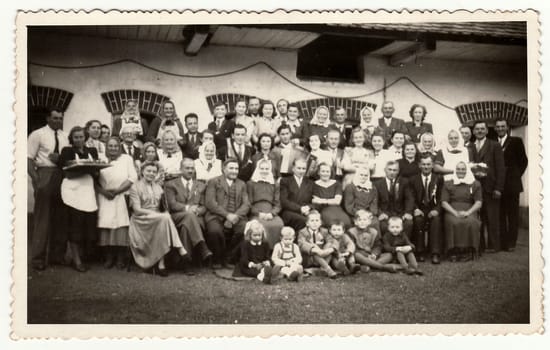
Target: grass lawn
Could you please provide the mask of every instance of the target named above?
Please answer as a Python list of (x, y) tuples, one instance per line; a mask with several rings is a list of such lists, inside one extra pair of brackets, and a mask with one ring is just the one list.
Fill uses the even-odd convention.
[(41, 272), (30, 271), (28, 279), (28, 323), (150, 323), (169, 324), (204, 323), (224, 324), (247, 323), (485, 323), (529, 323), (529, 273), (527, 239), (527, 231), (523, 230), (516, 252), (485, 255), (475, 262), (457, 263), (444, 262), (440, 265), (420, 263), (424, 276), (370, 272), (333, 280), (321, 277), (308, 277), (301, 283), (292, 283), (282, 280), (273, 285), (264, 285), (257, 281), (233, 281), (220, 278), (207, 269), (199, 270), (195, 276), (188, 276), (176, 271), (166, 278), (143, 273), (134, 268), (131, 272), (104, 269), (101, 265), (93, 266), (87, 273), (81, 274), (67, 267), (55, 266)]

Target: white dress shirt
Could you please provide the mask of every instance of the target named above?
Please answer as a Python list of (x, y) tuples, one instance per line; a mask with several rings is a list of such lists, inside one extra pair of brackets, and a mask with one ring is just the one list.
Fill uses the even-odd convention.
[[(53, 153), (55, 146), (55, 131), (47, 125), (34, 131), (29, 135), (27, 145), (27, 156), (34, 161), (37, 167), (56, 167), (57, 165), (52, 162), (48, 157), (49, 154)], [(59, 143), (58, 148), (59, 154), (64, 147), (69, 146), (68, 139), (68, 135), (62, 130), (58, 130), (57, 133)]]

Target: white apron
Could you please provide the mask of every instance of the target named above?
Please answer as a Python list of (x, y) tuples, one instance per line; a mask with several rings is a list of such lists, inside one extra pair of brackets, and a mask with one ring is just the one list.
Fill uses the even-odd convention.
[[(78, 210), (86, 212), (93, 212), (97, 210), (97, 202), (94, 187), (94, 182), (92, 176), (88, 174), (71, 179), (64, 178), (61, 185), (61, 196), (64, 203), (69, 206)], [(80, 160), (79, 156), (75, 152), (75, 159)], [(88, 156), (90, 160), (93, 160), (90, 153)]]

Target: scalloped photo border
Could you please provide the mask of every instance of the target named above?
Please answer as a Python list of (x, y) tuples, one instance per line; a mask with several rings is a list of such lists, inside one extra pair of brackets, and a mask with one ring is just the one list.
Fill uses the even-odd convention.
[[(289, 335), (312, 336), (319, 335), (338, 336), (387, 335), (484, 335), (531, 334), (543, 332), (543, 276), (541, 190), (542, 186), (540, 110), (541, 93), (540, 88), (541, 76), (539, 72), (541, 63), (539, 14), (535, 9), (519, 11), (477, 10), (438, 11), (420, 10), (386, 11), (357, 10), (311, 11), (286, 10), (264, 11), (221, 11), (215, 10), (149, 11), (53, 10), (19, 11), (17, 15), (15, 35), (16, 45), (15, 97), (14, 110), (16, 116), (14, 188), (13, 253), (11, 300), (11, 337), (15, 339), (44, 338), (52, 339), (129, 338), (140, 339), (163, 338), (264, 337)], [(263, 23), (279, 24), (288, 23), (448, 22), (462, 22), (467, 21), (527, 21), (528, 110), (531, 116), (528, 123), (529, 193), (530, 202), (529, 235), (530, 324), (370, 324), (310, 325), (306, 324), (214, 325), (157, 325), (27, 324), (27, 116), (27, 25), (112, 25), (136, 24), (147, 25), (170, 24), (221, 24), (225, 23), (238, 24)]]

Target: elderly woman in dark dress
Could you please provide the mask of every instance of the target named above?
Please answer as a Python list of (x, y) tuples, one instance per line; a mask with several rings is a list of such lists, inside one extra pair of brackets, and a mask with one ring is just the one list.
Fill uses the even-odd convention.
[[(478, 212), (482, 204), (482, 191), (480, 183), (476, 180), (465, 162), (459, 162), (456, 166), (454, 175), (452, 180), (445, 182), (442, 192), (441, 203), (446, 212), (444, 218), (444, 223), (446, 240), (446, 250), (449, 255), (452, 262), (457, 261), (457, 255), (460, 255), (460, 261), (469, 261), (478, 251), (480, 239), (480, 220), (478, 216)], [(468, 250), (472, 254), (467, 254)]]
[(344, 207), (347, 213), (351, 217), (355, 217), (358, 210), (366, 210), (373, 215), (373, 223), (377, 225), (378, 205), (378, 194), (376, 188), (372, 184), (370, 180), (370, 169), (366, 166), (359, 167), (354, 175), (353, 181), (345, 188), (343, 197), (344, 201)]
[(411, 141), (415, 143), (419, 143), (421, 135), (428, 132), (433, 134), (432, 124), (424, 122), (427, 112), (426, 107), (422, 105), (418, 104), (413, 104), (409, 112), (412, 121), (404, 123)]
[(420, 169), (418, 164), (417, 149), (415, 144), (411, 142), (406, 142), (403, 148), (403, 158), (398, 160), (399, 166), (399, 176), (409, 179), (411, 177), (420, 173)]
[[(70, 254), (72, 258), (73, 267), (79, 272), (83, 272), (87, 271), (87, 267), (83, 263), (81, 257), (82, 253), (89, 254), (97, 239), (96, 225), (97, 223), (97, 209), (98, 209), (94, 184), (94, 178), (97, 174), (93, 175), (77, 171), (65, 171), (63, 180), (61, 186), (61, 197), (63, 201), (65, 210), (65, 227), (69, 244)], [(69, 134), (69, 139), (70, 147), (64, 147), (61, 151), (58, 165), (63, 168), (68, 165), (71, 161), (86, 160), (98, 160), (98, 153), (96, 149), (86, 147), (85, 143), (87, 136), (85, 130), (81, 127), (77, 126), (72, 128)]]
[(275, 180), (271, 169), (272, 163), (267, 159), (262, 159), (258, 161), (255, 171), (247, 185), (248, 195), (251, 206), (251, 218), (257, 219), (264, 227), (266, 231), (266, 239), (271, 249), (276, 243), (280, 241), (280, 232), (284, 225), (282, 219), (278, 216), (281, 210), (280, 197), (280, 189), (279, 185)]
[(351, 220), (344, 210), (342, 209), (341, 204), (343, 195), (342, 184), (338, 181), (331, 179), (331, 165), (326, 163), (321, 163), (319, 166), (319, 180), (315, 181), (313, 187), (313, 194), (312, 203), (315, 208), (321, 212), (321, 215), (324, 225), (328, 225), (333, 222), (340, 221), (344, 223), (347, 229), (351, 226)]

